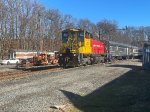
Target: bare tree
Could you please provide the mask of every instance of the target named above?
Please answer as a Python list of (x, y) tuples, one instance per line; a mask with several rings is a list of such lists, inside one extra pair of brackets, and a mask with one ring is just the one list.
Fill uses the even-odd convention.
[(96, 25), (89, 20), (87, 19), (80, 19), (78, 22), (78, 26), (79, 28), (87, 31), (91, 33), (92, 35), (93, 33), (93, 38), (98, 39), (98, 30)]
[(0, 58), (3, 58), (8, 55), (10, 49), (24, 49), (29, 50), (46, 51), (50, 51), (59, 50), (59, 49), (61, 45), (61, 34), (62, 30), (69, 28), (80, 28), (84, 30), (86, 30), (93, 34), (94, 39), (98, 39), (98, 35), (100, 34), (102, 40), (107, 39), (114, 41), (125, 43), (130, 43), (134, 45), (142, 46), (142, 42), (146, 37), (150, 37), (150, 28), (146, 27), (147, 28), (141, 27), (127, 27), (129, 28), (123, 31), (118, 29), (117, 23), (115, 21), (105, 20), (100, 21), (96, 24), (92, 23), (90, 20), (86, 19), (82, 19), (78, 20), (72, 16), (70, 15), (65, 15), (60, 13), (59, 10), (53, 9), (49, 9), (47, 10), (35, 0), (0, 0)]
[(128, 27), (128, 28), (127, 32), (128, 30), (127, 34), (128, 32), (128, 36), (131, 40), (131, 43), (132, 45), (142, 47), (143, 45), (143, 43), (145, 39), (145, 34), (144, 27)]
[(99, 31), (99, 33), (102, 39), (103, 39), (107, 40), (109, 37), (109, 40), (114, 40), (115, 36), (116, 38), (117, 23), (115, 21), (103, 20), (97, 23), (97, 27)]
[(144, 30), (144, 37), (145, 41), (150, 41), (150, 25), (149, 27), (145, 27)]
[(77, 21), (76, 23), (77, 20), (70, 15), (64, 15), (62, 18), (62, 24), (63, 22), (62, 29), (64, 29), (75, 28), (76, 26)]

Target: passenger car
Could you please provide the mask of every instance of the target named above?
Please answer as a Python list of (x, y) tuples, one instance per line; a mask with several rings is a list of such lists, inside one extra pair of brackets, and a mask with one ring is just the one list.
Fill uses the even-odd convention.
[(5, 65), (16, 64), (20, 63), (20, 60), (18, 59), (3, 59), (5, 60), (0, 60), (0, 64)]

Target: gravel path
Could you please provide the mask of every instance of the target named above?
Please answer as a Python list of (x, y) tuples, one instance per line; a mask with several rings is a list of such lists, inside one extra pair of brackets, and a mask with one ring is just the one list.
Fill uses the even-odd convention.
[[(67, 69), (62, 71), (57, 72), (53, 72), (45, 74), (41, 74), (37, 75), (27, 76), (21, 79), (8, 81), (1, 81), (0, 84), (0, 112), (18, 112), (22, 111), (29, 112), (50, 112), (50, 106), (55, 105), (59, 105), (66, 104), (70, 103), (68, 99), (60, 90), (63, 90), (71, 92), (75, 94), (82, 95), (86, 95), (90, 93), (100, 87), (113, 80), (127, 72), (131, 70), (131, 68), (125, 67), (107, 67), (110, 65), (95, 65), (93, 66), (88, 66), (84, 67)], [(118, 64), (131, 65), (136, 65), (141, 66), (140, 62), (133, 61), (135, 62), (128, 60), (130, 61), (124, 61)]]

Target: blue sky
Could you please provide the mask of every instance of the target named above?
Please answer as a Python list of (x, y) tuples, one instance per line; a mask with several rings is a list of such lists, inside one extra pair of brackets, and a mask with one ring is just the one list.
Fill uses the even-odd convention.
[(114, 20), (118, 22), (118, 26), (120, 27), (129, 26), (150, 26), (150, 0), (40, 0), (38, 1), (48, 9), (57, 9), (63, 14), (69, 14), (78, 19), (89, 19), (91, 22), (96, 23), (99, 21), (104, 20), (102, 19)]

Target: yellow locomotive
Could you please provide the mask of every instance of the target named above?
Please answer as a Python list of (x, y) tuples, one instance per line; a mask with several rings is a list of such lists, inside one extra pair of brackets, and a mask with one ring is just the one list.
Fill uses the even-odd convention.
[(104, 55), (104, 44), (101, 42), (97, 40), (92, 39), (92, 35), (88, 32), (84, 30), (80, 29), (67, 29), (62, 31), (62, 45), (60, 50), (59, 61), (60, 66), (66, 67), (67, 66), (79, 66), (81, 64), (89, 64), (96, 63), (100, 61), (103, 61), (102, 55)]

